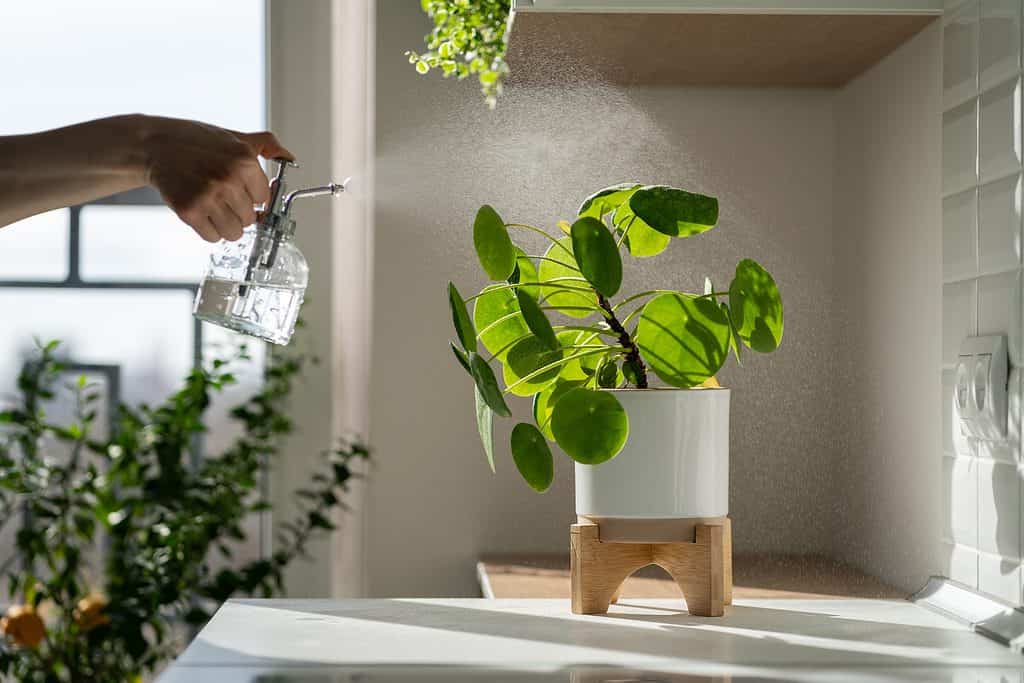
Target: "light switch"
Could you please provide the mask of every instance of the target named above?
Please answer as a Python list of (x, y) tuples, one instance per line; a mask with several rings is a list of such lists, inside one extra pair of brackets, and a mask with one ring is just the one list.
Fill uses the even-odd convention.
[(953, 396), (953, 410), (958, 419), (962, 433), (982, 440), (1001, 440), (1007, 437), (1007, 403), (1008, 369), (1007, 338), (1003, 335), (971, 337), (964, 340), (959, 352), (956, 373), (956, 384)]

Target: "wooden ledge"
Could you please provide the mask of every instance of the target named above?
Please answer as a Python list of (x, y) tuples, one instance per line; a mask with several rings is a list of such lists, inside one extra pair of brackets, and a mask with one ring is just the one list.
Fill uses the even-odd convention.
[[(840, 598), (905, 599), (907, 594), (851, 566), (820, 555), (762, 554), (740, 554), (733, 557), (733, 598), (740, 599), (785, 598), (800, 599), (835, 599)], [(502, 598), (570, 598), (570, 570), (569, 553), (561, 554), (484, 555), (476, 565), (485, 597)], [(640, 570), (623, 583), (622, 598), (680, 598), (681, 590), (661, 568), (652, 566)]]

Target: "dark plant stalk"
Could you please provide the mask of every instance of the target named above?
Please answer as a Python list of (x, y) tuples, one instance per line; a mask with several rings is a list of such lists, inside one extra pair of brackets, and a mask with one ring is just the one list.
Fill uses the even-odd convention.
[(636, 378), (636, 387), (640, 389), (648, 388), (647, 370), (634, 341), (628, 332), (616, 316), (607, 299), (601, 294), (597, 292), (597, 299), (609, 326), (618, 336), (619, 342), (626, 350), (624, 363), (632, 368)]

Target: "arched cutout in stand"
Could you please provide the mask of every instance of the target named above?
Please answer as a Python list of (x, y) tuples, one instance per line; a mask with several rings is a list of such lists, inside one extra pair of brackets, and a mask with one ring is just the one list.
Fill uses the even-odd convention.
[(695, 525), (693, 542), (637, 543), (617, 541), (601, 541), (599, 524), (583, 522), (571, 526), (571, 563), (572, 611), (577, 614), (604, 614), (618, 598), (623, 581), (639, 569), (653, 563), (665, 569), (682, 590), (689, 614), (696, 616), (723, 616), (725, 605), (732, 603), (731, 523), (727, 517)]

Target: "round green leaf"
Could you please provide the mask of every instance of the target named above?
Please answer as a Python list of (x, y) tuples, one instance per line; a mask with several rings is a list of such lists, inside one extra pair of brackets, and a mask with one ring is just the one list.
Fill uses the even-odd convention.
[(627, 413), (612, 393), (581, 388), (576, 388), (564, 394), (554, 407), (551, 420), (552, 431), (559, 446), (574, 460), (583, 464), (595, 465), (609, 460), (620, 452), (628, 437), (629, 423)]
[(583, 275), (594, 287), (597, 291), (607, 297), (614, 296), (619, 290), (622, 280), (622, 262), (614, 237), (610, 231), (600, 220), (589, 217), (579, 218), (572, 226), (571, 236), (574, 253)]
[[(490, 285), (484, 289), (481, 295), (475, 299), (473, 316), (476, 328), (481, 331), (480, 340), (485, 348), (503, 362), (511, 343), (529, 334), (529, 329), (519, 312), (519, 305), (514, 291), (498, 285)], [(496, 322), (509, 315), (513, 316), (501, 322)]]
[(519, 423), (513, 429), (511, 435), (511, 449), (516, 466), (526, 482), (537, 492), (545, 492), (550, 486), (553, 480), (553, 460), (551, 452), (543, 436), (534, 425), (526, 423)]
[(551, 349), (559, 351), (562, 347), (550, 322), (533, 297), (521, 289), (516, 291), (516, 297), (519, 304), (521, 314), (531, 332)]
[[(572, 277), (581, 278), (573, 250), (571, 237), (563, 237), (550, 246), (545, 255), (545, 259), (540, 262), (538, 273), (541, 282), (546, 282), (556, 278)], [(555, 307), (562, 313), (573, 318), (585, 318), (594, 313), (593, 309), (597, 307), (597, 298), (593, 292), (577, 291), (559, 291), (549, 287), (544, 287), (545, 303)], [(574, 287), (586, 287), (586, 281), (569, 281), (565, 283)]]
[(649, 186), (638, 190), (629, 197), (631, 211), (653, 229), (666, 235), (674, 237), (686, 237), (704, 232), (714, 227), (718, 218), (718, 200), (713, 197), (692, 193), (679, 189), (661, 186)]
[(634, 183), (622, 183), (605, 188), (587, 197), (579, 208), (578, 217), (588, 216), (599, 219), (608, 214), (613, 212), (625, 201), (634, 190), (638, 189), (642, 185)]
[(719, 306), (712, 300), (679, 293), (668, 293), (657, 296), (645, 305), (640, 317), (636, 338), (641, 355), (656, 375), (670, 385), (685, 388), (699, 385), (718, 371), (727, 356), (730, 333), (729, 320)]
[(504, 362), (503, 374), (506, 386), (511, 388), (511, 393), (521, 396), (530, 396), (537, 393), (553, 382), (558, 377), (560, 365), (550, 369), (529, 380), (516, 385), (521, 379), (542, 368), (563, 358), (563, 351), (552, 349), (534, 335), (522, 339), (511, 347)]
[(469, 357), (470, 367), (476, 386), (487, 406), (496, 413), (504, 417), (510, 416), (510, 411), (505, 402), (495, 376), (488, 363), (478, 353), (470, 352)]
[(619, 231), (627, 231), (624, 243), (632, 256), (642, 258), (651, 257), (659, 254), (667, 248), (672, 238), (654, 230), (632, 212), (628, 201), (624, 201), (618, 208), (613, 216), (613, 223)]
[(455, 345), (454, 342), (450, 342), (450, 348), (460, 364), (465, 370), (468, 373), (472, 376), (472, 370), (470, 369), (468, 357), (466, 353)]
[(763, 353), (774, 351), (781, 341), (783, 330), (783, 309), (780, 295), (772, 276), (756, 262), (750, 259), (745, 259), (737, 265), (735, 276), (730, 286), (729, 293), (731, 321), (741, 339), (753, 350)]
[(511, 275), (516, 264), (516, 255), (514, 247), (503, 220), (491, 206), (485, 205), (479, 209), (474, 222), (473, 231), (474, 246), (483, 269), (492, 280), (505, 280)]
[(450, 308), (454, 326), (462, 347), (467, 351), (472, 352), (477, 350), (476, 331), (470, 318), (464, 301), (453, 283), (449, 282), (448, 291)]
[(534, 419), (540, 430), (548, 440), (554, 441), (554, 436), (551, 430), (551, 415), (554, 407), (557, 403), (568, 391), (581, 386), (585, 383), (585, 379), (564, 381), (560, 379), (533, 397), (533, 413)]

